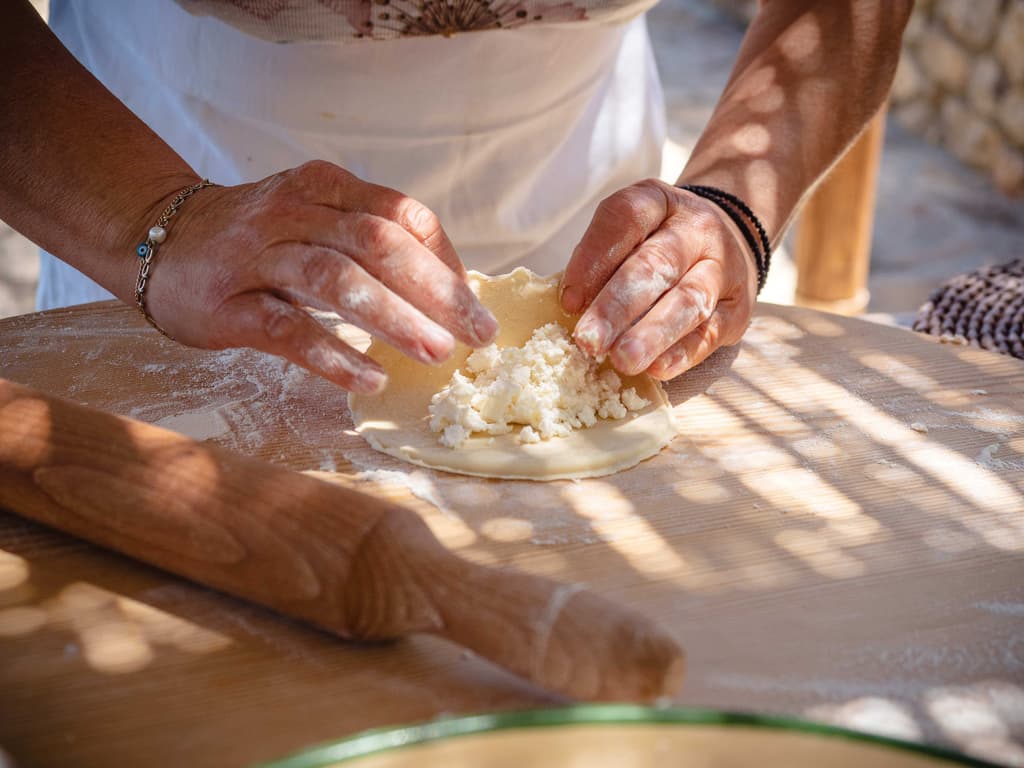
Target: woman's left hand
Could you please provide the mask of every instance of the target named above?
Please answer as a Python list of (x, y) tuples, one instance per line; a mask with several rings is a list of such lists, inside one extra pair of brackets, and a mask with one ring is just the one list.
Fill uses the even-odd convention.
[(562, 280), (561, 300), (564, 311), (575, 314), (585, 310), (574, 331), (576, 344), (593, 356), (608, 355), (615, 369), (630, 376), (645, 371), (657, 379), (668, 380), (699, 363), (720, 346), (737, 343), (748, 326), (756, 296), (757, 272), (750, 250), (736, 226), (713, 202), (657, 180), (644, 180), (615, 193), (600, 203), (591, 223), (573, 253)]

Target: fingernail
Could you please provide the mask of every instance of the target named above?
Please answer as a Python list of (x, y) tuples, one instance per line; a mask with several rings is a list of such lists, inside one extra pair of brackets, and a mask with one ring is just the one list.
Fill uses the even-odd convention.
[(578, 324), (573, 335), (578, 345), (591, 354), (598, 354), (604, 350), (611, 335), (611, 327), (607, 322), (599, 318), (588, 317)]
[(472, 319), (472, 327), (473, 333), (478, 342), (483, 345), (490, 344), (496, 336), (498, 331), (498, 323), (493, 314), (481, 305), (473, 310)]
[(431, 364), (443, 361), (448, 358), (454, 348), (454, 339), (448, 331), (435, 325), (428, 325), (421, 329), (421, 337), (423, 349), (422, 361)]
[(689, 358), (685, 350), (679, 350), (671, 359), (668, 366), (666, 368), (674, 370), (678, 373), (682, 373), (689, 365)]
[(359, 391), (366, 394), (376, 394), (382, 391), (385, 387), (387, 383), (387, 377), (385, 373), (374, 368), (366, 368), (359, 372), (355, 384)]
[(573, 286), (565, 286), (562, 291), (561, 298), (562, 309), (571, 314), (577, 314), (583, 309), (583, 295), (581, 290)]
[(688, 356), (684, 349), (679, 351), (664, 354), (659, 360), (658, 371), (657, 377), (663, 380), (674, 378), (684, 372), (688, 367)]
[(644, 346), (641, 341), (635, 338), (630, 338), (625, 341), (615, 350), (613, 354), (619, 365), (620, 370), (631, 372), (640, 369), (642, 363), (644, 359), (645, 351)]

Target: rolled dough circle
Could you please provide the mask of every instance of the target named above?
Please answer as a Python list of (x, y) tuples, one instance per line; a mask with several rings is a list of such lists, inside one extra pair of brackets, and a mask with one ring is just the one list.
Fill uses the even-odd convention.
[[(619, 420), (600, 420), (592, 427), (572, 432), (569, 436), (528, 444), (517, 443), (516, 434), (471, 437), (459, 448), (449, 448), (438, 443), (439, 434), (430, 431), (428, 410), (432, 396), (448, 383), (454, 371), (463, 366), (472, 349), (459, 344), (450, 359), (440, 366), (429, 366), (410, 359), (383, 342), (374, 340), (366, 352), (385, 369), (389, 378), (385, 391), (373, 396), (349, 394), (349, 404), (356, 430), (376, 450), (417, 465), (467, 475), (511, 479), (548, 480), (590, 477), (611, 474), (633, 466), (659, 452), (678, 432), (672, 409), (660, 383), (645, 374), (622, 378), (623, 388), (634, 386), (638, 395), (650, 401), (650, 405)], [(540, 326), (556, 321), (571, 333), (578, 318), (564, 314), (558, 300), (558, 276), (541, 277), (522, 267), (508, 274), (493, 277), (470, 271), (469, 285), (499, 321), (498, 347), (522, 346)]]

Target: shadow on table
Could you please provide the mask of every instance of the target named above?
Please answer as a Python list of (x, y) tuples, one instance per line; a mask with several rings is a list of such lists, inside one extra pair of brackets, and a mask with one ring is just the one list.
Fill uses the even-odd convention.
[[(1020, 748), (1024, 640), (1019, 631), (1024, 530), (1024, 417), (1020, 410), (1020, 363), (929, 341), (906, 332), (791, 309), (765, 308), (740, 347), (723, 351), (667, 388), (683, 427), (676, 441), (658, 456), (618, 475), (577, 482), (490, 481), (416, 469), (374, 453), (351, 433), (347, 415), (325, 428), (322, 403), (338, 400), (328, 384), (309, 378), (272, 390), (279, 446), (295, 444), (295, 455), (279, 457), (288, 467), (322, 470), (329, 464), (363, 488), (380, 490), (415, 507), (453, 550), (480, 563), (510, 563), (534, 573), (586, 584), (606, 596), (632, 604), (673, 630), (688, 649), (691, 667), (682, 703), (806, 715), (999, 756)], [(455, 699), (480, 710), (551, 704), (552, 698), (440, 641), (421, 638), (386, 647), (361, 647), (18, 520), (0, 528), (4, 580), (0, 582), (0, 629), (9, 712), (32, 712), (33, 720), (1, 717), (5, 744), (40, 743), (48, 730), (124, 738), (132, 724), (111, 723), (102, 702), (127, 697), (141, 713), (156, 711), (190, 733), (186, 744), (172, 726), (156, 738), (172, 763), (237, 731), (240, 757), (290, 749), (340, 734), (324, 701), (345, 702), (346, 731), (380, 724), (370, 712), (392, 711), (391, 722), (418, 720), (446, 711)], [(18, 681), (37, 680), (37, 658), (54, 666), (44, 686), (27, 691)], [(233, 433), (231, 447), (254, 455), (268, 450)], [(53, 717), (38, 719), (40, 700)], [(68, 685), (89, 694), (65, 696)], [(250, 379), (276, 375), (261, 368)]]

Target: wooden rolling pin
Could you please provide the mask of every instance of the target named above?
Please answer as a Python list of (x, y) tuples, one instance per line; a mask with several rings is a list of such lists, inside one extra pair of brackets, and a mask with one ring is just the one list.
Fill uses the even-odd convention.
[(548, 689), (579, 699), (648, 701), (677, 692), (684, 671), (683, 652), (673, 639), (648, 619), (579, 587), (517, 572), (473, 564), (444, 549), (417, 514), (396, 504), (192, 440), (171, 431), (70, 403), (0, 379), (0, 507), (188, 578), (310, 622), (348, 639), (385, 639), (422, 631), (442, 636)]

